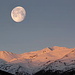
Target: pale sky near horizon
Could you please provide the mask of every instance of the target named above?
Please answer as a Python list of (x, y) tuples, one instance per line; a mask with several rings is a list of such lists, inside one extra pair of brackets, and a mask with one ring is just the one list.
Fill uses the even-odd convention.
[[(21, 53), (33, 51), (40, 50), (47, 47), (58, 46), (71, 48), (75, 48), (75, 0), (0, 0), (0, 51), (7, 51), (15, 53)], [(11, 18), (11, 12), (14, 7), (17, 7), (15, 6), (20, 6), (24, 7), (27, 13), (26, 15), (26, 19), (22, 22), (18, 23), (14, 22)]]

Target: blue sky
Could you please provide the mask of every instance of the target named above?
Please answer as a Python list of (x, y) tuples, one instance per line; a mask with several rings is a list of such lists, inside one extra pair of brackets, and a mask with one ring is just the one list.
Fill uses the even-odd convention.
[[(0, 50), (3, 51), (9, 51), (15, 53), (21, 53), (33, 51), (40, 50), (46, 47), (59, 46), (73, 48), (75, 47), (75, 0), (0, 0)], [(23, 21), (19, 23), (14, 22), (11, 17), (11, 12), (14, 7), (17, 7), (15, 6), (20, 6), (24, 7), (27, 13), (26, 15), (26, 19)]]

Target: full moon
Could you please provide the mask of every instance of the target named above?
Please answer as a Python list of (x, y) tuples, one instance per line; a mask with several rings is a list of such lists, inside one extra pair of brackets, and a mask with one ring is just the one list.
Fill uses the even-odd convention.
[(24, 20), (26, 16), (26, 11), (23, 7), (19, 6), (15, 7), (11, 12), (11, 15), (12, 19), (16, 22), (20, 22)]

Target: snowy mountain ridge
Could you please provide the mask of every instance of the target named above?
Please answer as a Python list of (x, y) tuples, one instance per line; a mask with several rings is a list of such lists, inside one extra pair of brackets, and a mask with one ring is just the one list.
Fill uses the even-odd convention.
[(30, 52), (21, 54), (17, 54), (5, 51), (0, 51), (0, 70), (1, 70), (11, 73), (15, 75), (17, 73), (22, 73), (21, 75), (27, 74), (32, 75), (39, 71), (43, 69), (46, 71), (50, 69), (55, 71), (56, 70), (61, 70), (65, 71), (71, 69), (71, 68), (75, 68), (75, 48), (71, 48), (61, 47), (55, 46), (53, 47), (48, 47), (41, 50)]

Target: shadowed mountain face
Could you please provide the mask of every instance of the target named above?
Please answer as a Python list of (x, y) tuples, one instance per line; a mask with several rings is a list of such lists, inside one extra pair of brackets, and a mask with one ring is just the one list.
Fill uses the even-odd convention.
[(55, 47), (51, 47), (45, 48), (41, 50), (30, 52), (21, 54), (17, 54), (5, 51), (0, 51), (0, 70), (16, 75), (34, 75), (32, 74), (37, 75), (53, 75), (55, 74), (59, 75), (63, 74), (61, 75), (65, 74), (63, 75), (67, 74), (65, 75), (72, 73), (74, 73), (75, 69), (74, 70), (75, 66), (75, 48), (69, 48), (63, 47), (53, 46)]

